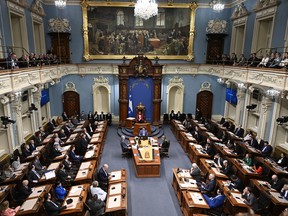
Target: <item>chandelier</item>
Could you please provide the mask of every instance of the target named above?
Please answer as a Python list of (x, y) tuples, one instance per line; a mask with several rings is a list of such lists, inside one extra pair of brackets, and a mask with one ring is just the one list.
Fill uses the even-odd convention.
[(64, 9), (66, 6), (66, 0), (55, 0), (55, 6), (60, 9)]
[(225, 5), (220, 2), (220, 0), (212, 0), (209, 4), (212, 9), (217, 12), (220, 12), (224, 9)]
[(134, 12), (134, 16), (135, 16), (139, 17), (145, 20), (147, 20), (152, 17), (157, 15), (158, 13), (158, 4), (154, 1), (156, 0), (137, 0), (137, 3), (135, 5)]

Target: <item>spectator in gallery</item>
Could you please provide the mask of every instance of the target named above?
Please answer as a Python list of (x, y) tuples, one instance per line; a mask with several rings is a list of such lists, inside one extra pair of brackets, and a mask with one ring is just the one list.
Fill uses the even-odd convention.
[(280, 53), (278, 52), (276, 52), (275, 57), (273, 61), (270, 65), (269, 67), (272, 68), (280, 68), (280, 66), (279, 66), (281, 62), (282, 59)]
[(14, 69), (19, 68), (17, 55), (16, 54), (12, 52), (6, 60), (7, 69)]
[(266, 67), (269, 60), (269, 54), (268, 53), (264, 56), (266, 57), (263, 57), (261, 61), (257, 66), (258, 67)]
[(247, 60), (244, 55), (245, 54), (241, 54), (239, 59), (238, 62), (237, 62), (232, 66), (244, 66), (245, 65)]

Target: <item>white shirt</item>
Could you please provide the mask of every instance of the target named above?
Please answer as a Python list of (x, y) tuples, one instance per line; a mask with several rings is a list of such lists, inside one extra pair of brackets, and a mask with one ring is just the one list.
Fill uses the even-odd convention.
[(97, 197), (103, 201), (105, 201), (107, 193), (99, 187), (93, 187), (91, 184), (90, 189), (92, 197), (93, 196), (96, 194), (99, 196)]

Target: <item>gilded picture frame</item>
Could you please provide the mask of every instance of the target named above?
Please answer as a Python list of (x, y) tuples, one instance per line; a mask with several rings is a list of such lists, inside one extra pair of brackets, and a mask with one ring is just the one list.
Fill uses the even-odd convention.
[(101, 2), (82, 0), (81, 4), (83, 17), (83, 29), (84, 51), (83, 58), (87, 61), (99, 59), (105, 59), (109, 60), (126, 58), (131, 60), (137, 54), (141, 53), (151, 59), (157, 58), (162, 59), (175, 59), (193, 61), (194, 57), (193, 46), (194, 48), (195, 22), (195, 15), (197, 7), (197, 3), (162, 3), (158, 4), (158, 15), (147, 20), (143, 20), (134, 16), (134, 2)]

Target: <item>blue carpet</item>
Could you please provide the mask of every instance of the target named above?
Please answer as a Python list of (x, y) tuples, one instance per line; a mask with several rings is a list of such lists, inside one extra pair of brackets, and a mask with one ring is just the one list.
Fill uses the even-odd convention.
[(127, 179), (128, 189), (128, 215), (133, 216), (172, 216), (183, 215), (173, 188), (172, 187), (172, 168), (180, 167), (189, 169), (191, 165), (190, 161), (171, 131), (169, 125), (163, 125), (164, 134), (170, 141), (169, 158), (161, 159), (161, 178), (136, 178), (134, 170), (132, 158), (122, 158), (121, 154), (120, 139), (117, 133), (117, 127), (112, 125), (109, 129), (101, 159), (100, 167), (105, 163), (109, 164), (109, 171), (118, 170), (123, 168), (128, 171)]

